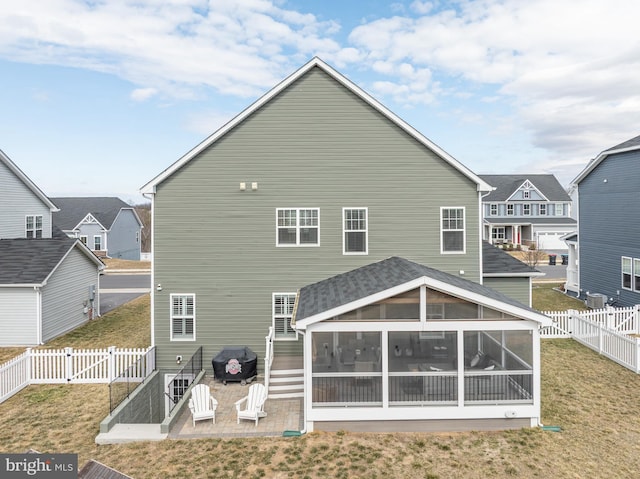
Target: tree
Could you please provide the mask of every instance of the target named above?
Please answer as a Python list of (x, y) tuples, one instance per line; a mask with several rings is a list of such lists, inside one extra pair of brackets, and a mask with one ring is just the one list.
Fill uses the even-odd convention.
[(143, 224), (143, 227), (141, 231), (141, 252), (150, 252), (151, 250), (151, 203), (145, 203), (143, 204), (133, 205), (135, 210)]

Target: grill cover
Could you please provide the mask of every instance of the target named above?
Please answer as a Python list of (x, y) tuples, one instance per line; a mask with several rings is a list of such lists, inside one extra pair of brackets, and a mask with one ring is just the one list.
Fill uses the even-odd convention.
[(249, 382), (257, 376), (257, 355), (249, 348), (245, 346), (226, 346), (212, 360), (212, 364), (215, 378), (224, 382), (231, 381)]

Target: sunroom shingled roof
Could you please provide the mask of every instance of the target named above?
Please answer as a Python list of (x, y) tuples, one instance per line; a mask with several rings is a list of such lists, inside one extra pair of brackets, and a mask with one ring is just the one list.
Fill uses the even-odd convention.
[(474, 282), (398, 257), (392, 257), (327, 279), (304, 287), (299, 291), (296, 308), (294, 321), (298, 321), (354, 302), (423, 277), (427, 277), (445, 284), (468, 291), (522, 310), (535, 311), (521, 303), (497, 291)]

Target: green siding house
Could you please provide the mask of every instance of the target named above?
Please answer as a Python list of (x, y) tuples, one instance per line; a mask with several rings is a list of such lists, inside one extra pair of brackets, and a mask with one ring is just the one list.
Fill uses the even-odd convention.
[[(505, 428), (505, 417), (516, 417), (511, 426), (534, 425), (539, 418), (539, 326), (549, 320), (505, 295), (483, 286), (483, 256), (481, 199), (492, 187), (319, 58), (314, 58), (143, 187), (142, 193), (152, 198), (153, 248), (152, 336), (159, 369), (170, 378), (180, 360), (188, 358), (202, 346), (207, 372), (212, 375), (211, 360), (224, 346), (248, 346), (258, 354), (260, 374), (267, 383), (278, 368), (298, 372), (310, 430), (345, 426), (343, 410), (348, 405), (355, 422), (387, 418), (394, 421), (379, 428), (403, 429), (408, 418), (420, 418), (428, 429), (438, 415), (440, 428), (450, 429), (473, 415)], [(332, 307), (314, 309), (313, 320), (296, 317), (304, 288), (351, 272), (357, 279), (362, 269), (377, 263), (384, 288), (371, 295), (366, 288), (332, 313)], [(443, 397), (434, 400), (452, 414), (423, 407), (434, 399), (425, 392), (390, 394), (390, 385), (407, 386), (392, 379), (390, 341), (397, 341), (414, 361), (402, 362), (401, 368), (416, 367), (399, 376), (435, 377), (432, 370), (418, 372), (438, 343), (447, 367)], [(465, 372), (475, 354), (491, 351), (503, 386), (524, 392), (493, 411), (480, 396), (468, 396)], [(367, 374), (354, 376), (354, 362), (340, 355), (347, 350), (363, 354), (366, 347), (370, 358)], [(494, 281), (528, 299), (529, 277), (520, 271), (514, 276), (516, 288), (507, 281)], [(362, 376), (372, 393), (366, 400), (355, 400), (347, 383)], [(412, 268), (428, 268), (399, 282), (392, 281), (391, 269)], [(508, 339), (524, 332), (521, 355), (507, 347)], [(269, 399), (287, 395), (286, 388), (270, 385)], [(526, 384), (508, 374), (510, 367), (527, 376)], [(487, 334), (478, 328), (484, 318), (492, 318)], [(441, 276), (434, 281), (420, 279), (435, 271)], [(326, 354), (323, 367), (316, 363), (319, 350)], [(406, 304), (398, 309), (381, 303)], [(471, 409), (479, 400), (485, 407)], [(492, 301), (477, 301), (486, 294)], [(331, 291), (334, 297), (347, 291)], [(459, 294), (466, 289), (474, 294)]]

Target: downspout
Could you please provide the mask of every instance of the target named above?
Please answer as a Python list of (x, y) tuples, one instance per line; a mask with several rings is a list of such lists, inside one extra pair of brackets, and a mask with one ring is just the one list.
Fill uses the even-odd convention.
[[(303, 406), (302, 410), (303, 414), (303, 429), (299, 431), (291, 430), (287, 430), (283, 431), (283, 437), (289, 437), (301, 436), (307, 433), (307, 402), (308, 380), (308, 376), (306, 373), (306, 363), (305, 359), (306, 351), (306, 347), (303, 347), (303, 376), (304, 380), (303, 385)], [(303, 344), (305, 344), (306, 338), (306, 333), (301, 330), (297, 330), (303, 337)]]
[[(151, 230), (150, 234), (151, 244), (150, 252), (151, 254), (151, 279), (150, 303), (151, 315), (150, 319), (151, 333), (151, 347), (155, 347), (155, 290), (156, 286), (155, 277), (155, 268), (154, 253), (155, 249), (154, 240), (154, 215), (155, 209), (154, 205), (155, 199), (155, 194), (151, 193), (149, 197), (145, 193), (141, 193), (143, 197), (151, 200), (151, 212), (150, 216), (151, 222), (150, 226)], [(140, 234), (140, 246), (142, 241), (142, 233)]]
[(479, 228), (480, 232), (479, 237), (479, 264), (480, 268), (479, 275), (479, 282), (481, 285), (484, 283), (483, 270), (483, 242), (484, 224), (483, 217), (484, 219), (483, 210), (483, 199), (489, 195), (490, 195), (492, 191), (490, 191), (483, 195), (482, 192), (478, 192), (479, 198)]

